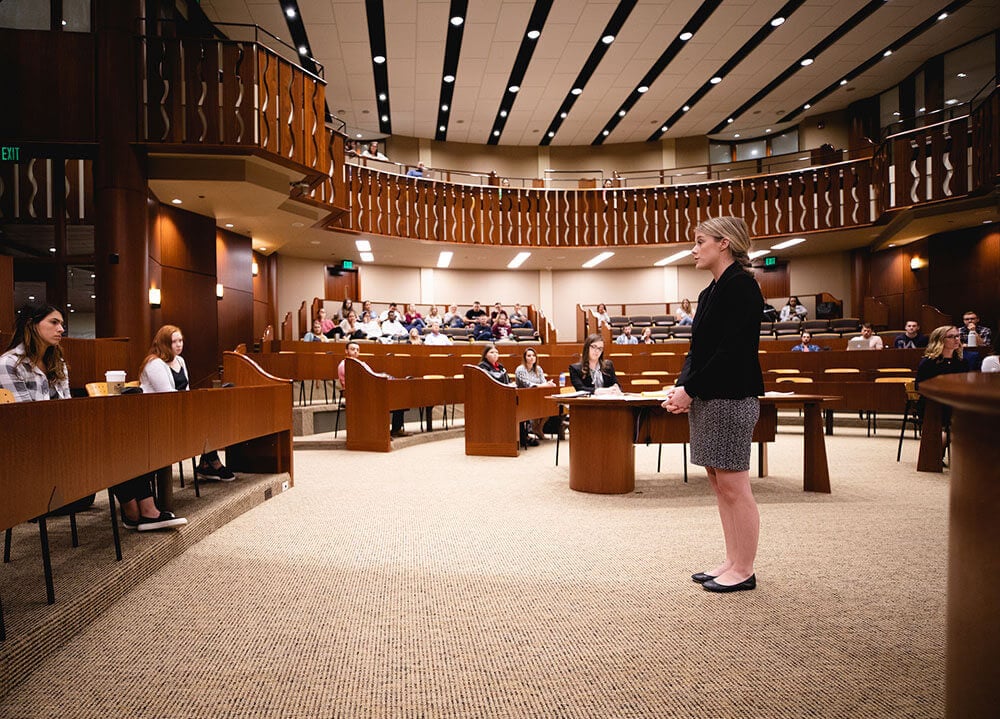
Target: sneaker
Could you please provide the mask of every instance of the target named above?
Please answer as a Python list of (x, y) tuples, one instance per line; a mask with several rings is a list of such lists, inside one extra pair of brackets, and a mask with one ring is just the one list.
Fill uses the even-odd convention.
[(140, 517), (137, 527), (138, 531), (142, 532), (181, 526), (187, 524), (186, 518), (180, 517), (176, 517), (172, 512), (161, 512), (158, 517), (153, 518), (145, 517)]
[(233, 472), (223, 465), (218, 468), (207, 466), (199, 466), (196, 470), (197, 474), (201, 477), (213, 479), (224, 482), (232, 482), (235, 478)]

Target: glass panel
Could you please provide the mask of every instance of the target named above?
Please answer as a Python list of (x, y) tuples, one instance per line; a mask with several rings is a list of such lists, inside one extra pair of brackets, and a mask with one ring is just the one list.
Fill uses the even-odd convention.
[[(969, 102), (977, 92), (994, 77), (995, 57), (994, 37), (991, 33), (978, 40), (947, 53), (944, 58), (944, 96), (946, 108), (957, 104)], [(980, 97), (986, 97), (990, 94), (986, 92)]]
[(51, 12), (50, 3), (37, 0), (6, 0), (0, 3), (0, 27), (5, 28), (25, 30), (50, 30)]
[(771, 137), (771, 147), (772, 155), (780, 155), (798, 152), (799, 148), (798, 128), (796, 127)]
[(15, 310), (27, 302), (36, 300), (42, 302), (47, 301), (47, 284), (43, 281), (15, 281), (14, 286), (14, 302)]
[(726, 164), (731, 162), (731, 146), (727, 143), (710, 142), (710, 163), (714, 165), (721, 164)]
[(90, 32), (90, 26), (91, 4), (90, 0), (62, 0), (63, 10), (63, 22), (64, 30), (76, 32)]
[(55, 227), (48, 224), (0, 224), (0, 238), (6, 249), (6, 253), (16, 258), (48, 259), (55, 255)]
[(736, 145), (737, 160), (750, 160), (763, 158), (766, 154), (766, 141), (762, 139), (761, 140), (744, 142)]
[(886, 128), (899, 120), (899, 93), (898, 86), (890, 89), (883, 93), (879, 96), (880, 116), (879, 123), (881, 128)]
[(95, 271), (93, 266), (83, 265), (68, 265), (67, 270), (67, 332), (70, 336), (77, 337), (91, 338), (95, 337)]

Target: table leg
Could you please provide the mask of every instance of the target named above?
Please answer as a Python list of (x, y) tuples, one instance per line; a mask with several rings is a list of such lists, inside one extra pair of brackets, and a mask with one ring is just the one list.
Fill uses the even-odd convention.
[(804, 449), (803, 490), (825, 493), (831, 493), (829, 473), (823, 430), (823, 420), (819, 404), (814, 402), (806, 402), (804, 406)]

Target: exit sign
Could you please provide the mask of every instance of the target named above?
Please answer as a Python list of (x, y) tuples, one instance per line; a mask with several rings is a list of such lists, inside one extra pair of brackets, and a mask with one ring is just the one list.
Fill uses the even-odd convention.
[(354, 270), (354, 262), (351, 260), (342, 260), (342, 270)]
[(0, 161), (9, 162), (20, 162), (21, 158), (21, 146), (0, 146)]
[(777, 263), (777, 257), (764, 257), (764, 267), (776, 267)]

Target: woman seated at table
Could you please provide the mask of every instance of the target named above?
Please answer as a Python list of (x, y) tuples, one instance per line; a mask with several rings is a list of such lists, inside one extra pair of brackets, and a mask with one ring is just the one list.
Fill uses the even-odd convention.
[(572, 385), (578, 391), (584, 391), (594, 394), (623, 394), (620, 390), (612, 361), (604, 359), (604, 338), (599, 334), (591, 334), (585, 340), (582, 352), (582, 362), (569, 365), (569, 374)]
[[(537, 354), (534, 348), (527, 347), (522, 354), (522, 364), (515, 370), (515, 383), (518, 388), (541, 387), (556, 387), (554, 383), (547, 379), (544, 372), (537, 362)], [(536, 446), (542, 434), (542, 425), (543, 419), (531, 419), (532, 432), (527, 433), (527, 445)]]
[(478, 366), (486, 372), (491, 377), (495, 380), (503, 384), (510, 384), (510, 379), (506, 369), (499, 361), (500, 353), (495, 345), (490, 344), (485, 347), (482, 353), (481, 360)]
[[(953, 326), (943, 326), (937, 328), (931, 333), (925, 353), (917, 368), (914, 388), (919, 391), (920, 383), (943, 374), (969, 372), (969, 364), (963, 357), (960, 330)], [(942, 410), (942, 427), (947, 429), (950, 423), (950, 407), (944, 406)], [(924, 415), (925, 401), (921, 395), (917, 407), (918, 416), (922, 419)]]
[[(140, 381), (144, 393), (184, 391), (189, 389), (189, 377), (182, 354), (184, 343), (183, 335), (178, 327), (171, 325), (164, 325), (157, 332), (149, 352), (142, 365)], [(200, 476), (217, 479), (224, 482), (234, 481), (235, 475), (223, 465), (217, 452), (213, 450), (202, 455), (196, 471)]]

